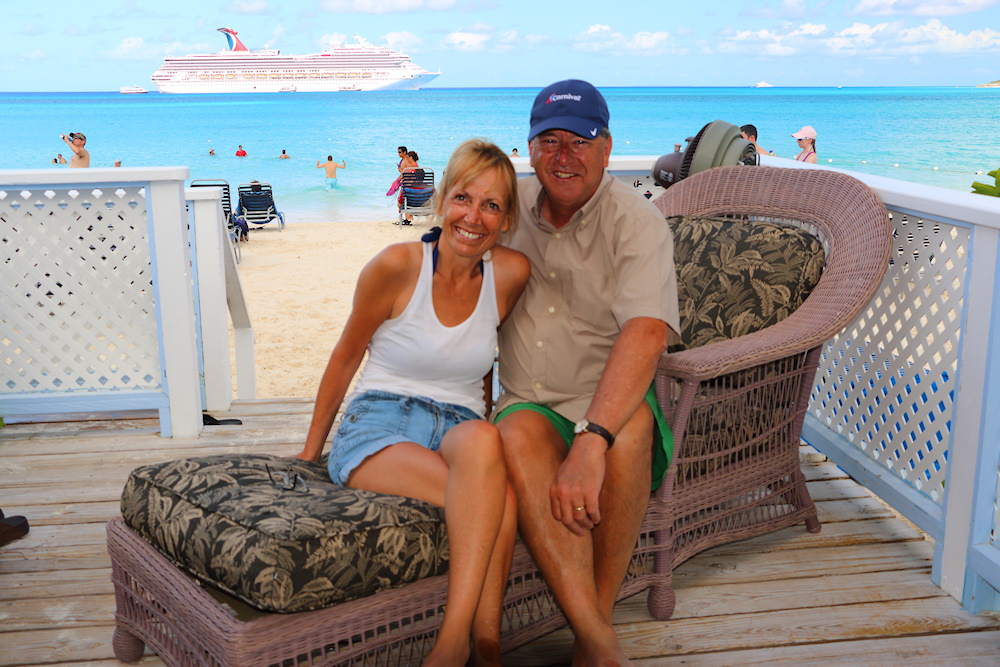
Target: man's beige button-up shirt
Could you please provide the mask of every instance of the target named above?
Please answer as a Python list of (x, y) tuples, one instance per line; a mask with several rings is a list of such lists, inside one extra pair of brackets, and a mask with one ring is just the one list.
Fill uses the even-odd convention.
[(664, 320), (674, 332), (680, 331), (672, 234), (661, 213), (648, 201), (606, 171), (597, 192), (567, 224), (557, 229), (541, 216), (544, 192), (536, 176), (519, 180), (520, 223), (509, 245), (529, 257), (532, 272), (524, 294), (500, 330), (500, 382), (504, 390), (496, 406), (498, 411), (514, 403), (527, 401), (546, 405), (573, 422), (584, 418), (614, 343), (625, 322), (638, 316)]

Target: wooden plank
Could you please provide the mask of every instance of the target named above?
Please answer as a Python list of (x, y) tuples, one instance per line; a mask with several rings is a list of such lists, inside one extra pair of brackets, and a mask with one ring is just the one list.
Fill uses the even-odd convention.
[(113, 585), (111, 581), (111, 568), (107, 567), (88, 570), (30, 572), (9, 574), (0, 574), (0, 601), (21, 600), (40, 598), (61, 598), (73, 596), (101, 595), (113, 592)]
[(833, 463), (828, 461), (823, 463), (813, 463), (807, 462), (802, 464), (801, 469), (807, 481), (817, 481), (849, 478), (847, 474)]
[(762, 552), (749, 541), (718, 547), (695, 557), (679, 566), (673, 573), (673, 579), (688, 587), (699, 585), (726, 585), (759, 581), (781, 580), (798, 576), (816, 577), (840, 574), (857, 574), (869, 572), (886, 572), (911, 569), (923, 569), (930, 566), (934, 548), (926, 542), (910, 542), (827, 548), (784, 550)]
[[(707, 585), (690, 586), (680, 581), (675, 588), (677, 601), (675, 610), (670, 622), (682, 619), (780, 610), (795, 609), (945, 596), (944, 592), (932, 583), (929, 568), (920, 570), (907, 570), (895, 572), (880, 572), (820, 577), (805, 576), (773, 581), (750, 582), (724, 586)], [(614, 623), (625, 623), (651, 620), (646, 606), (647, 592), (641, 592), (619, 602), (615, 608)]]
[(21, 631), (4, 633), (2, 637), (6, 645), (4, 650), (0, 652), (0, 667), (18, 666), (30, 663), (46, 664), (85, 660), (108, 660), (114, 658), (112, 643), (113, 625)]
[[(632, 659), (643, 658), (652, 659), (651, 664), (663, 664), (663, 656), (684, 656), (687, 660), (694, 654), (773, 646), (790, 646), (858, 639), (893, 638), (1000, 628), (1000, 620), (972, 615), (965, 611), (949, 596), (922, 599), (856, 604), (798, 610), (776, 611), (673, 620), (666, 624), (656, 621), (616, 624), (615, 629), (627, 653)], [(572, 647), (572, 632), (563, 628), (505, 656), (504, 664), (514, 666), (559, 664), (568, 660)]]
[(960, 665), (964, 667), (995, 667), (1000, 661), (1000, 631), (976, 631), (897, 638), (808, 644), (804, 646), (784, 646), (680, 656), (661, 656), (633, 661), (636, 667), (731, 667), (738, 664), (744, 667), (782, 665), (798, 667), (839, 667), (845, 665), (856, 667), (885, 667), (897, 665), (908, 667), (941, 667), (945, 665)]
[(114, 625), (115, 603), (114, 593), (109, 594), (26, 600), (0, 601), (0, 642), (5, 634), (16, 631), (62, 628), (70, 628), (79, 626)]
[(872, 493), (849, 478), (845, 477), (834, 479), (808, 482), (807, 486), (811, 497), (815, 503), (831, 500), (840, 500), (854, 498), (874, 497)]

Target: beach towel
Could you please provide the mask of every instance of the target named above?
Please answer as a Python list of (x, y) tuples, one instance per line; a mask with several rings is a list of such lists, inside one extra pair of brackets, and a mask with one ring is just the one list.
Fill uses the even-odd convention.
[(391, 196), (396, 193), (399, 188), (401, 184), (401, 175), (393, 182), (389, 190), (387, 191), (386, 196)]

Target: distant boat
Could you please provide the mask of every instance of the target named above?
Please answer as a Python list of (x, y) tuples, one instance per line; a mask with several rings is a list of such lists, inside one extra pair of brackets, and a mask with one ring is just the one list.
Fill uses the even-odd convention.
[(120, 94), (144, 94), (148, 92), (147, 90), (139, 86), (134, 85), (132, 86), (125, 86), (120, 88)]
[(759, 81), (754, 87), (757, 88), (767, 88), (774, 87), (769, 83), (764, 80)]

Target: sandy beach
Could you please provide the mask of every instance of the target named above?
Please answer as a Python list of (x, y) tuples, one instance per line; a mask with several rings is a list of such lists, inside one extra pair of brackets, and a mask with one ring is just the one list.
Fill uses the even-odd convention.
[[(297, 223), (287, 225), (283, 231), (272, 225), (251, 230), (249, 241), (242, 245), (242, 260), (238, 267), (254, 330), (257, 398), (302, 397), (313, 398), (331, 352), (350, 313), (356, 280), (363, 266), (384, 247), (396, 242), (417, 240), (430, 227), (429, 218), (418, 218), (412, 226), (397, 226), (390, 221), (372, 222)], [(233, 368), (235, 394), (235, 364)]]

